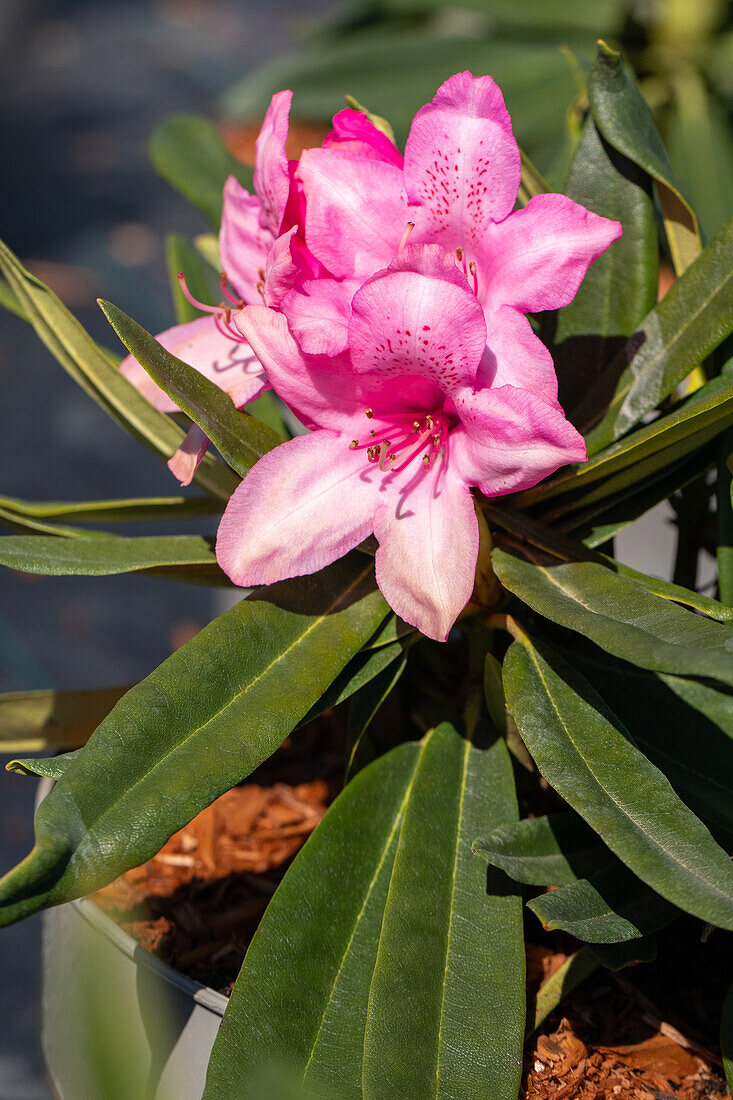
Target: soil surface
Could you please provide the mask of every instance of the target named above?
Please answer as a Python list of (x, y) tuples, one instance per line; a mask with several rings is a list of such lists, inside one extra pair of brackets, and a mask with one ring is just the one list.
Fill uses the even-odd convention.
[[(229, 995), (249, 944), (270, 898), (295, 855), (320, 820), (341, 786), (344, 761), (332, 725), (322, 719), (290, 740), (242, 785), (228, 792), (171, 838), (157, 855), (93, 896), (94, 901), (147, 949), (193, 979)], [(728, 1096), (715, 1033), (723, 992), (718, 953), (700, 944), (698, 926), (681, 924), (660, 942), (657, 962), (628, 968), (615, 974), (600, 968), (568, 996), (526, 1043), (521, 1100), (718, 1100)], [(564, 934), (544, 934), (534, 923), (527, 932), (527, 990), (530, 1001), (544, 979), (554, 973), (581, 945)]]

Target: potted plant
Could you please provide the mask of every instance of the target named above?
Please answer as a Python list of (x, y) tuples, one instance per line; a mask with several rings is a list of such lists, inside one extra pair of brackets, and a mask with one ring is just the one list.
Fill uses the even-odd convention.
[[(38, 808), (34, 851), (0, 882), (0, 922), (59, 907), (46, 952), (57, 990), (71, 989), (90, 920), (113, 945), (108, 974), (144, 957), (83, 899), (144, 863), (215, 801), (247, 780), (289, 738), (295, 746), (320, 717), (342, 742), (342, 788), (284, 874), (256, 929), (227, 1005), (149, 960), (135, 973), (143, 1032), (153, 970), (213, 1015), (224, 1013), (202, 1086), (212, 1023), (204, 1040), (161, 1039), (141, 1069), (148, 1089), (213, 1099), (264, 1095), (515, 1098), (545, 1084), (564, 1095), (602, 1062), (562, 1026), (522, 1074), (525, 1039), (584, 976), (654, 959), (656, 933), (706, 939), (706, 959), (720, 959), (733, 921), (730, 802), (733, 662), (730, 465), (733, 383), (724, 348), (731, 329), (731, 223), (704, 245), (645, 103), (619, 55), (600, 42), (564, 193), (553, 193), (517, 146), (500, 90), (490, 77), (455, 74), (416, 115), (403, 154), (385, 121), (354, 104), (338, 114), (322, 146), (287, 161), (288, 92), (275, 95), (259, 136), (253, 182), (207, 127), (189, 120), (168, 129), (155, 154), (215, 222), (223, 211), (220, 234), (177, 249), (179, 325), (154, 338), (110, 302), (100, 304), (129, 353), (122, 364), (92, 341), (54, 295), (2, 246), (2, 301), (32, 324), (62, 365), (112, 417), (201, 491), (193, 497), (56, 506), (4, 501), (0, 563), (34, 573), (138, 572), (253, 589), (132, 689), (0, 700), (16, 743), (60, 732), (61, 756), (10, 765), (55, 781)], [(678, 562), (690, 562), (717, 530), (719, 599), (699, 593), (681, 565), (673, 583), (627, 568), (613, 557), (614, 534), (666, 498), (678, 511)], [(544, 928), (565, 934), (564, 964), (542, 984), (526, 1016), (524, 897)], [(221, 514), (216, 543), (198, 534), (132, 538), (85, 528), (81, 523)], [(659, 254), (669, 256), (677, 279), (657, 304)], [(63, 1032), (63, 998), (53, 1001), (57, 1039)], [(206, 290), (220, 269), (221, 305)]]

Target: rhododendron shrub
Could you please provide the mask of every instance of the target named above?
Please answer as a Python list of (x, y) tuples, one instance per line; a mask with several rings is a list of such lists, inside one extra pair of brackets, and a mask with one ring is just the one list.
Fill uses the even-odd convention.
[[(66, 751), (48, 763), (22, 759), (13, 768), (57, 780), (36, 816), (36, 847), (0, 884), (1, 923), (86, 894), (153, 856), (171, 835), (312, 721), (329, 722), (342, 742), (343, 788), (275, 892), (245, 958), (208, 1066), (205, 1100), (250, 1096), (518, 1098), (525, 1038), (581, 975), (651, 959), (655, 936), (706, 934), (710, 950), (733, 925), (731, 690), (733, 686), (733, 578), (731, 486), (733, 375), (724, 347), (733, 325), (730, 223), (705, 246), (640, 93), (619, 55), (601, 44), (571, 130), (576, 140), (567, 176), (552, 191), (517, 146), (502, 92), (490, 75), (457, 73), (416, 114), (403, 149), (384, 120), (352, 105), (338, 112), (320, 146), (288, 156), (290, 92), (276, 93), (263, 122), (250, 181), (204, 124), (180, 119), (156, 141), (156, 165), (175, 182), (192, 144), (182, 190), (221, 223), (183, 252), (177, 324), (154, 338), (110, 302), (100, 304), (129, 353), (119, 366), (4, 245), (0, 300), (36, 329), (60, 363), (110, 415), (194, 486), (184, 498), (63, 504), (2, 499), (0, 563), (29, 573), (143, 573), (229, 587), (233, 605), (130, 691), (58, 695)], [(674, 577), (636, 571), (617, 558), (615, 535), (668, 498), (677, 515)], [(535, 1017), (526, 1018), (523, 902), (545, 927), (574, 935), (579, 953), (564, 976), (540, 989)], [(8, 750), (56, 744), (58, 723), (18, 694), (0, 699), (0, 737)], [(138, 536), (89, 530), (95, 515), (106, 522), (217, 516), (217, 535)], [(202, 125), (207, 149), (219, 148), (216, 200), (196, 167)], [(717, 587), (696, 588), (696, 558), (717, 541)], [(657, 303), (659, 260), (671, 256), (674, 284)], [(519, 820), (516, 771), (522, 770), (524, 820)], [(88, 737), (90, 705), (99, 723)]]

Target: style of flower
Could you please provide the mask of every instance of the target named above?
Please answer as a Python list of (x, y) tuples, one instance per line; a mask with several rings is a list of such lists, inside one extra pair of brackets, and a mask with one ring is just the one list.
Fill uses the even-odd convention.
[[(221, 281), (224, 302), (214, 307), (193, 299), (181, 274), (182, 293), (207, 316), (169, 329), (156, 336), (161, 345), (221, 387), (239, 408), (256, 398), (268, 385), (264, 371), (236, 325), (236, 316), (245, 304), (264, 300), (272, 306), (304, 275), (315, 277), (323, 272), (323, 266), (308, 252), (303, 235), (304, 211), (303, 189), (296, 177), (297, 162), (287, 160), (286, 145), (292, 92), (284, 91), (273, 96), (255, 146), (254, 194), (250, 194), (232, 175), (225, 184), (219, 247), (223, 271)], [(347, 108), (335, 116), (333, 128), (324, 141), (324, 148), (344, 148), (363, 155), (402, 161), (398, 150), (361, 112)], [(183, 485), (191, 482), (210, 440), (195, 424), (168, 465)], [(122, 361), (120, 370), (159, 411), (170, 413), (180, 410), (131, 355)]]
[(479, 300), (450, 252), (437, 245), (407, 245), (384, 269), (366, 280), (354, 295), (347, 324), (346, 350), (334, 355), (306, 354), (291, 334), (285, 316), (264, 306), (249, 306), (236, 319), (265, 370), (274, 389), (311, 431), (270, 451), (253, 468), (231, 498), (218, 530), (217, 557), (224, 571), (239, 585), (263, 584), (319, 570), (374, 534), (377, 540), (376, 579), (386, 599), (400, 616), (432, 638), (443, 640), (471, 596), (478, 553), (478, 527), (471, 486), (492, 497), (531, 486), (563, 464), (585, 459), (585, 444), (557, 404), (525, 386), (510, 384), (487, 353), (487, 319)]

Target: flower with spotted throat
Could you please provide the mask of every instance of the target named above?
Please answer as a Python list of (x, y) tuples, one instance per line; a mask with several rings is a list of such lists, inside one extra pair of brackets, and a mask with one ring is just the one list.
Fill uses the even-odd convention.
[(268, 374), (272, 387), (311, 431), (273, 449), (255, 465), (231, 498), (219, 527), (216, 556), (225, 572), (239, 585), (257, 585), (316, 571), (348, 552), (373, 533), (377, 538), (376, 579), (391, 608), (426, 635), (443, 641), (472, 594), (479, 538), (471, 486), (492, 497), (530, 486), (565, 463), (585, 459), (585, 443), (557, 406), (527, 389), (507, 384), (486, 372), (487, 325), (482, 306), (449, 252), (437, 245), (407, 245), (398, 257), (362, 285), (351, 302), (347, 349), (336, 356), (310, 355), (299, 349), (283, 315), (262, 305), (245, 308), (237, 322)]

